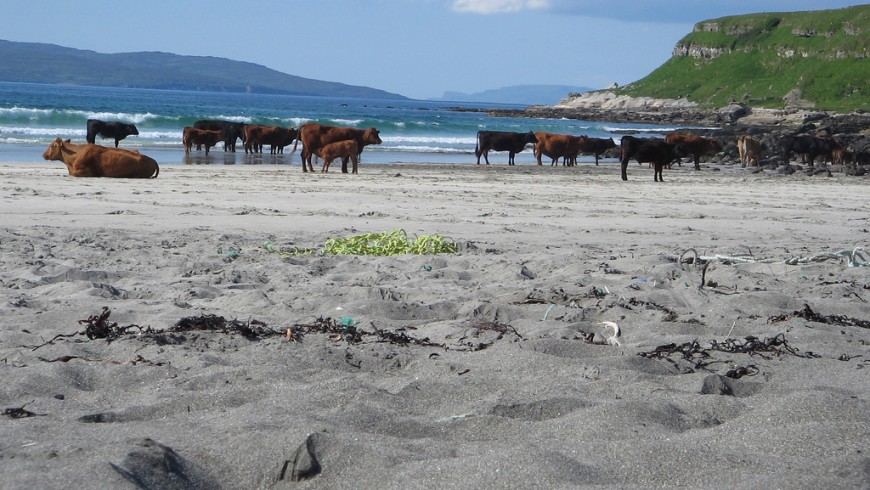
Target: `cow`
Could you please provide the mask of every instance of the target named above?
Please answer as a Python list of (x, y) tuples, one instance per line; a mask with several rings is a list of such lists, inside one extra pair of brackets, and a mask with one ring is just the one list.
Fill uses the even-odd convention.
[[(246, 125), (245, 123), (220, 120), (198, 120), (193, 124), (193, 128), (207, 130), (219, 130), (223, 132), (224, 151), (235, 152), (237, 139), (241, 139), (243, 144), (245, 143), (244, 129)], [(200, 150), (199, 145), (196, 150)]]
[(139, 135), (138, 129), (132, 124), (117, 122), (106, 122), (95, 119), (87, 119), (87, 128), (86, 141), (90, 144), (95, 144), (96, 136), (106, 139), (114, 139), (116, 149), (119, 145), (119, 141), (124, 139), (130, 135)]
[[(677, 133), (670, 133), (665, 138), (666, 143), (681, 144), (684, 154), (693, 156), (694, 166), (694, 170), (701, 170), (700, 165), (700, 156), (709, 153), (717, 153), (722, 151), (722, 147), (718, 140), (694, 135), (689, 135)], [(678, 158), (678, 165), (682, 166)]]
[(352, 174), (358, 174), (358, 157), (360, 153), (358, 143), (354, 140), (342, 140), (324, 145), (320, 150), (320, 156), (324, 161), (322, 171), (324, 173), (328, 172), (328, 168), (333, 160), (340, 157), (344, 161), (349, 158), (352, 162)]
[(488, 156), (488, 151), (509, 151), (509, 156), (508, 165), (515, 165), (515, 155), (520, 152), (529, 144), (537, 144), (537, 138), (533, 132), (523, 133), (494, 131), (478, 131), (477, 136), (477, 142), (475, 150), (478, 166), (480, 163), (480, 157), (483, 156), (487, 165), (489, 165)]
[(270, 145), (270, 154), (283, 153), (283, 148), (293, 143), (298, 134), (296, 128), (288, 128), (277, 126), (247, 125), (244, 130), (244, 145), (246, 153), (262, 153), (262, 147), (267, 144)]
[(542, 156), (545, 155), (551, 158), (551, 165), (558, 163), (559, 158), (563, 158), (566, 165), (570, 158), (575, 157), (579, 150), (579, 139), (584, 137), (579, 137), (570, 135), (541, 132), (535, 132), (534, 136), (537, 141), (534, 146), (534, 153), (537, 165), (542, 165)]
[(738, 152), (742, 167), (751, 166), (758, 166), (760, 160), (762, 147), (760, 142), (759, 142), (748, 135), (741, 135), (737, 141)]
[(149, 178), (156, 178), (159, 174), (159, 166), (155, 160), (136, 151), (123, 149), (109, 148), (93, 144), (72, 144), (69, 139), (65, 140), (58, 138), (47, 148), (43, 155), (43, 159), (61, 161), (66, 165), (69, 175), (75, 177)]
[[(311, 160), (314, 155), (319, 156), (321, 148), (327, 144), (339, 141), (350, 140), (356, 141), (360, 155), (366, 145), (383, 143), (376, 128), (361, 129), (323, 125), (315, 123), (302, 124), (298, 130), (296, 139), (291, 153), (295, 152), (297, 145), (301, 140), (302, 146), (301, 153), (304, 172), (313, 171)], [(347, 174), (347, 158), (342, 158), (342, 172)]]
[(622, 180), (627, 181), (627, 166), (630, 159), (634, 159), (640, 163), (650, 162), (654, 164), (654, 181), (658, 181), (663, 182), (662, 171), (665, 165), (669, 165), (674, 160), (682, 157), (686, 154), (682, 148), (681, 144), (675, 143), (670, 143), (654, 138), (638, 138), (630, 136), (624, 136), (621, 140), (621, 174)]
[(595, 157), (595, 161), (596, 167), (599, 163), (600, 155), (604, 153), (608, 150), (616, 147), (616, 145), (612, 138), (597, 138), (584, 136), (583, 134), (578, 141), (579, 145), (579, 152), (573, 155), (568, 161), (568, 165), (572, 165), (576, 164), (578, 155), (583, 154), (593, 154)]
[(782, 161), (787, 164), (791, 153), (806, 155), (809, 165), (813, 165), (816, 157), (821, 156), (830, 158), (834, 149), (843, 148), (833, 138), (824, 138), (808, 135), (791, 135), (784, 138), (782, 146)]
[(183, 143), (185, 150), (185, 154), (189, 154), (193, 145), (204, 145), (206, 155), (208, 155), (210, 148), (223, 139), (223, 132), (219, 130), (204, 130), (191, 127), (185, 127), (183, 130)]

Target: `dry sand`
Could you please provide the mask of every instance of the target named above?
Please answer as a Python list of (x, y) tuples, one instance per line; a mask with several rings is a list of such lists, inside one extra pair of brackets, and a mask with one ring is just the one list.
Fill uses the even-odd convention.
[[(0, 409), (30, 411), (33, 417), (0, 416), (0, 488), (527, 488), (602, 487), (781, 488), (868, 488), (870, 484), (870, 352), (868, 269), (839, 259), (788, 266), (784, 260), (869, 245), (868, 179), (750, 174), (734, 167), (666, 170), (664, 184), (653, 183), (651, 170), (631, 164), (628, 183), (620, 181), (616, 165), (563, 168), (492, 165), (362, 165), (361, 175), (303, 174), (297, 166), (164, 166), (157, 180), (74, 179), (58, 165), (0, 165), (0, 374)], [(195, 331), (92, 340), (54, 336), (84, 331), (81, 321), (99, 313), (108, 306), (111, 321), (165, 330), (183, 318), (214, 314), (278, 330), (316, 324), (318, 317), (352, 317), (361, 330), (384, 329), (445, 346), (419, 346), (309, 332), (299, 343), (280, 335), (252, 340), (237, 333)], [(321, 246), (327, 238), (397, 229), (413, 234), (443, 234), (460, 242), (461, 253), (435, 256), (280, 256), (263, 248), (266, 240), (278, 248)], [(677, 260), (690, 247), (703, 256), (749, 254), (772, 262), (687, 264)], [(643, 356), (664, 345), (696, 341), (697, 349)], [(622, 328), (621, 346), (605, 344), (606, 320)], [(792, 315), (806, 306), (819, 315), (843, 315), (828, 322)], [(749, 335), (769, 344), (734, 353)], [(708, 351), (713, 340), (727, 348)]]

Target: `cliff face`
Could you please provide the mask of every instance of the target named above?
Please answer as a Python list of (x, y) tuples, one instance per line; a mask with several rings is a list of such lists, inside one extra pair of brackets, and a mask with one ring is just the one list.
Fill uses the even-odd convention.
[(759, 107), (778, 108), (796, 107), (843, 111), (870, 110), (870, 13), (870, 4), (843, 9), (788, 13), (767, 13), (728, 17), (700, 22), (674, 48), (671, 59), (644, 79), (625, 86), (619, 92), (624, 95), (674, 99), (685, 98), (705, 107), (720, 107), (734, 101)]

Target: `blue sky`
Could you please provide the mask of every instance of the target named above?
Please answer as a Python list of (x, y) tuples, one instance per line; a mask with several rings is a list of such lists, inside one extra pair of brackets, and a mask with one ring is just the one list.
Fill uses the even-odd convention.
[(377, 88), (415, 98), (439, 97), (446, 91), (474, 92), (520, 84), (556, 84), (603, 88), (614, 82), (623, 85), (643, 77), (668, 59), (674, 46), (700, 20), (754, 12), (811, 10), (851, 6), (861, 2), (833, 0), (313, 0), (152, 0), (136, 2), (121, 0), (43, 0), (6, 5), (0, 18), (0, 38), (15, 41), (49, 43), (106, 53), (141, 51), (161, 51), (187, 55), (213, 56), (257, 63), (292, 75)]

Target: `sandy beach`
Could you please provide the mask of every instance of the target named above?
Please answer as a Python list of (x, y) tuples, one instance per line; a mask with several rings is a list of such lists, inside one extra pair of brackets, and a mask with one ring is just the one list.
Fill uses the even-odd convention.
[[(359, 175), (301, 173), (297, 160), (290, 166), (162, 166), (157, 180), (75, 179), (58, 163), (0, 164), (0, 410), (0, 487), (5, 488), (637, 488), (870, 488), (870, 328), (870, 252), (834, 254), (870, 245), (868, 177), (784, 175), (751, 172), (733, 165), (665, 169), (665, 183), (653, 183), (652, 170), (632, 162), (623, 183), (617, 166), (362, 165)], [(415, 235), (439, 234), (458, 243), (456, 254), (388, 256), (290, 255), (293, 248), (318, 249), (330, 238), (396, 229)], [(83, 333), (105, 309), (124, 335), (89, 339)], [(227, 328), (179, 328), (180, 320), (224, 317)]]

